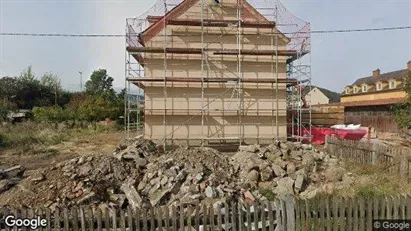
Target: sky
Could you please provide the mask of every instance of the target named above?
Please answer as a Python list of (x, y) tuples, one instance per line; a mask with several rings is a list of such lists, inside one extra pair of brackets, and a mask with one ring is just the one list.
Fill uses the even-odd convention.
[[(116, 89), (124, 88), (125, 50), (125, 38), (31, 37), (0, 36), (0, 76), (17, 76), (26, 68), (31, 65), (38, 77), (47, 72), (52, 72), (60, 76), (63, 87), (72, 90), (80, 90), (80, 75), (78, 71), (83, 72), (83, 82), (89, 77), (93, 70), (104, 68), (115, 79), (114, 84)], [(373, 70), (379, 68), (382, 73), (405, 68), (407, 61), (411, 60), (411, 30), (323, 34), (312, 34), (311, 66), (312, 84), (340, 92), (345, 86), (353, 83), (357, 78), (369, 76)], [(136, 17), (147, 11), (154, 4), (155, 0), (0, 0), (0, 32), (99, 34), (124, 34), (126, 18)], [(283, 5), (292, 13), (303, 20), (311, 23), (312, 30), (323, 30), (373, 28), (400, 26), (411, 26), (411, 0), (282, 0)]]

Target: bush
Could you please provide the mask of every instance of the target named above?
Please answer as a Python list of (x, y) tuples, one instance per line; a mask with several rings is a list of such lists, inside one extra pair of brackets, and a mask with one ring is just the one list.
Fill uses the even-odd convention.
[(405, 78), (403, 90), (407, 93), (407, 97), (406, 101), (400, 104), (396, 105), (393, 106), (392, 109), (395, 120), (396, 121), (399, 128), (404, 130), (411, 129), (411, 118), (410, 113), (411, 115), (411, 71), (409, 71), (407, 77)]
[(64, 109), (58, 106), (53, 106), (55, 107), (34, 107), (33, 110), (34, 117), (36, 121), (50, 123), (54, 123), (56, 124), (74, 119), (73, 113), (70, 110)]

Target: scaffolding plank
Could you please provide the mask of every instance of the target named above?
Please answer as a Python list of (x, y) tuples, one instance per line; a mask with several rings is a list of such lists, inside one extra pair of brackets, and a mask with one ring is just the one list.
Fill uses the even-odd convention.
[[(237, 20), (229, 20), (207, 19), (202, 20), (204, 21), (199, 20), (195, 20), (167, 19), (166, 21), (167, 25), (190, 26), (194, 26), (217, 27), (229, 27), (234, 26), (238, 27), (239, 21)], [(240, 27), (247, 28), (266, 28), (270, 29), (275, 28), (276, 25), (275, 22), (260, 22), (240, 21)], [(150, 23), (155, 23), (161, 19), (163, 17), (159, 16), (148, 16), (147, 18)]]
[[(249, 50), (227, 49), (225, 50), (209, 48), (203, 50), (206, 52), (212, 52), (216, 55), (239, 55), (237, 54), (246, 55), (266, 55), (287, 56), (291, 56), (293, 57), (298, 55), (298, 52), (295, 50), (267, 50), (263, 51), (255, 50)], [(150, 47), (137, 47), (129, 46), (125, 49), (132, 54), (139, 53), (159, 53), (182, 54), (201, 54), (203, 49), (199, 48), (172, 48)]]
[(192, 77), (188, 78), (184, 77), (178, 78), (180, 77), (168, 77), (164, 78), (127, 78), (127, 81), (133, 82), (165, 82), (163, 81), (172, 82), (203, 82), (203, 81), (208, 83), (213, 82), (217, 83), (234, 82), (256, 83), (277, 83), (297, 84), (297, 80), (288, 78), (289, 79), (284, 79), (284, 78), (276, 80), (275, 78), (259, 78), (261, 79), (245, 78), (241, 79), (237, 78), (206, 78), (202, 79), (201, 77)]

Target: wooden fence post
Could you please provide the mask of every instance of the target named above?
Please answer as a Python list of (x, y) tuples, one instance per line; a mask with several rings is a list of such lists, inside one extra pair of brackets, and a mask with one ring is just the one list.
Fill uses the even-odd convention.
[(294, 230), (296, 229), (295, 212), (295, 201), (293, 197), (289, 195), (286, 195), (284, 203), (285, 201), (286, 216), (287, 230)]

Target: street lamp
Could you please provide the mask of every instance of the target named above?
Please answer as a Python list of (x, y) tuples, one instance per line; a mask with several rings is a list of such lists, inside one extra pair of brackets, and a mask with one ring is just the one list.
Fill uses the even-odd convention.
[(83, 91), (82, 82), (82, 74), (84, 74), (80, 71), (77, 72), (80, 74), (80, 83), (81, 93)]

